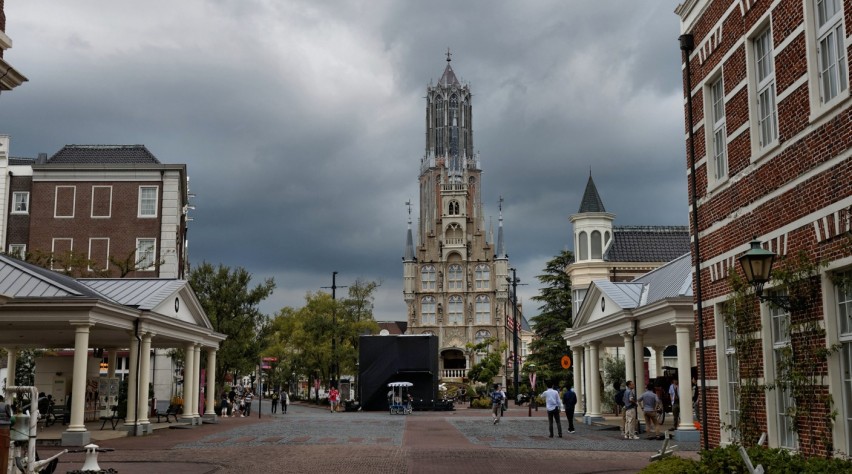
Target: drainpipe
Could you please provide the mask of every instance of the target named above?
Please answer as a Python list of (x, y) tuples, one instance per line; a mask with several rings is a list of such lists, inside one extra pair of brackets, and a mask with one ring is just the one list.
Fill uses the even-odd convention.
[(692, 202), (692, 225), (694, 240), (694, 261), (696, 308), (698, 323), (697, 331), (699, 350), (699, 367), (701, 386), (701, 423), (704, 441), (704, 449), (709, 451), (709, 433), (707, 423), (706, 375), (703, 322), (703, 315), (700, 266), (701, 261), (699, 243), (698, 210), (698, 201), (696, 179), (695, 150), (693, 124), (692, 90), (690, 67), (690, 54), (694, 47), (694, 37), (690, 33), (679, 36), (680, 48), (684, 53), (687, 96), (687, 105), (690, 164), (691, 168), (690, 183)]

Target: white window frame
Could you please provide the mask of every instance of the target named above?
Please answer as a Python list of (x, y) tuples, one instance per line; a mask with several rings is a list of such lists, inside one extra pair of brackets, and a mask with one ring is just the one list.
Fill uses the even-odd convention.
[(66, 270), (64, 271), (70, 270), (70, 268), (56, 268), (54, 265), (54, 261), (53, 256), (56, 252), (56, 243), (59, 241), (69, 241), (70, 243), (69, 248), (69, 252), (73, 252), (73, 246), (74, 238), (52, 238), (51, 247), (51, 259), (50, 266), (51, 270), (60, 271)]
[(421, 324), (426, 325), (436, 325), (436, 301), (435, 297), (431, 296), (426, 296), (421, 299)]
[[(838, 6), (838, 10), (820, 25), (819, 7), (828, 4), (823, 0), (806, 0), (805, 5), (805, 29), (806, 35), (810, 104), (811, 114), (810, 118), (812, 122), (831, 110), (849, 96), (848, 64), (844, 7), (842, 0), (829, 0), (830, 4)], [(823, 53), (833, 54), (829, 79), (834, 78), (837, 82), (837, 90), (834, 96), (825, 93)], [(824, 51), (826, 41), (832, 49)]]
[(8, 255), (12, 256), (21, 260), (24, 260), (26, 253), (26, 244), (8, 244)]
[[(109, 269), (109, 258), (110, 238), (106, 237), (98, 237), (96, 238), (89, 238), (88, 258), (89, 262), (88, 269), (90, 271), (104, 271)], [(106, 267), (101, 269), (93, 268), (91, 267), (92, 257), (92, 242), (98, 240), (105, 240), (107, 245), (106, 246), (106, 250), (107, 258), (105, 263)]]
[(754, 33), (750, 35), (747, 51), (747, 59), (749, 75), (749, 93), (751, 106), (749, 108), (752, 149), (752, 160), (756, 160), (779, 144), (779, 130), (776, 81), (774, 59), (774, 45), (771, 27), (767, 17), (766, 21), (754, 28)]
[(475, 300), (475, 320), (476, 324), (485, 324), (483, 325), (491, 324), (491, 307), (490, 298), (486, 295), (478, 295)]
[[(92, 188), (91, 206), (90, 213), (90, 217), (94, 219), (106, 219), (111, 218), (111, 211), (112, 201), (113, 187), (110, 185), (105, 186), (103, 185), (93, 185)], [(94, 214), (95, 200), (95, 190), (98, 188), (107, 188), (109, 191), (109, 195), (108, 214), (104, 216), (97, 216)]]
[(428, 291), (434, 291), (436, 288), (436, 268), (432, 265), (425, 265), (421, 267), (421, 290)]
[[(76, 186), (55, 186), (54, 211), (54, 218), (75, 218), (76, 200)], [(59, 192), (60, 188), (69, 188), (73, 190), (72, 195), (71, 215), (58, 215)]]
[(588, 292), (588, 288), (578, 288), (572, 290), (572, 310), (573, 316), (576, 316)]
[[(30, 192), (22, 191), (14, 191), (13, 193), (11, 214), (29, 214), (30, 204), (29, 206), (30, 196)], [(24, 210), (18, 210), (18, 205), (19, 203), (23, 204)], [(23, 199), (19, 201), (19, 197), (23, 197)]]
[(463, 290), (464, 284), (464, 270), (460, 264), (452, 264), (448, 266), (447, 277), (447, 288), (450, 290)]
[[(156, 218), (158, 215), (158, 206), (159, 190), (159, 186), (143, 185), (145, 186), (139, 186), (138, 197), (138, 218)], [(154, 190), (153, 203), (153, 213), (143, 213), (143, 200), (148, 201), (143, 195), (143, 191)]]
[[(720, 401), (720, 416), (727, 415), (727, 423), (733, 426), (738, 423), (740, 409), (737, 402), (736, 392), (740, 384), (738, 356), (734, 345), (735, 333), (735, 328), (730, 327), (725, 323), (724, 310), (724, 304), (719, 304), (716, 309), (718, 322), (717, 334), (721, 334), (722, 350), (719, 356), (722, 360), (720, 362), (720, 374), (724, 374), (724, 379), (719, 381), (720, 385), (720, 399), (724, 394), (724, 399)], [(730, 441), (737, 441), (738, 435), (734, 432), (729, 430), (728, 434)]]
[(486, 264), (478, 264), (475, 268), (475, 290), (486, 290), (490, 288), (490, 266)]
[(725, 95), (723, 75), (719, 72), (710, 76), (704, 87), (705, 105), (705, 133), (707, 166), (707, 177), (708, 189), (712, 189), (727, 181), (729, 174), (727, 144), (726, 116), (725, 111)]
[[(136, 238), (136, 247), (135, 260), (136, 264), (135, 271), (152, 271), (156, 269), (157, 242), (157, 238)], [(146, 266), (142, 266), (144, 254), (142, 255), (143, 250), (142, 245), (143, 242), (151, 242), (153, 245), (153, 249), (151, 250), (150, 265)]]
[(449, 297), (447, 307), (448, 323), (450, 324), (459, 325), (464, 324), (464, 302), (461, 296), (456, 295)]
[[(839, 371), (841, 390), (841, 396), (837, 399), (839, 415), (838, 429), (834, 432), (840, 434), (841, 438), (837, 440), (836, 445), (843, 445), (839, 450), (848, 452), (852, 451), (852, 288), (846, 290), (837, 284), (833, 284), (833, 302), (829, 302), (833, 308), (836, 318), (832, 323), (836, 325), (837, 341), (840, 345), (839, 356), (840, 360)], [(852, 270), (848, 269), (836, 273), (837, 277), (852, 278)], [(845, 438), (845, 443), (840, 439)]]
[[(771, 303), (768, 307), (769, 325), (769, 333), (767, 339), (771, 345), (771, 361), (766, 372), (772, 374), (773, 382), (779, 378), (778, 366), (781, 359), (781, 353), (789, 348), (791, 343), (790, 336), (790, 312)], [(798, 450), (798, 439), (794, 427), (794, 420), (787, 413), (794, 404), (793, 398), (789, 388), (776, 387), (774, 391), (774, 406), (772, 410), (776, 415), (775, 419), (777, 435), (777, 446), (783, 448), (793, 450)], [(780, 297), (785, 296), (785, 292), (773, 291), (773, 294)]]

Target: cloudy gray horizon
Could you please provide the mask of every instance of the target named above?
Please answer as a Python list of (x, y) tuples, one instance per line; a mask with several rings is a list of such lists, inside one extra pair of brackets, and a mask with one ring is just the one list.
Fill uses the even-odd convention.
[(569, 216), (577, 211), (590, 172), (616, 225), (686, 225), (688, 220), (686, 167), (677, 1), (535, 1), (531, 2), (433, 1), (182, 0), (49, 2), (41, 0), (8, 0), (6, 33), (14, 41), (4, 58), (30, 80), (0, 97), (0, 134), (11, 135), (11, 157), (34, 157), (41, 152), (51, 155), (67, 144), (144, 144), (162, 163), (187, 163), (195, 205), (188, 233), (190, 264), (206, 262), (247, 269), (256, 283), (273, 276), (278, 287), (261, 308), (270, 315), (285, 306), (302, 307), (307, 292), (327, 291), (337, 270), (337, 285), (349, 285), (357, 278), (380, 281), (373, 312), (377, 320), (405, 320), (401, 265), (408, 217), (405, 201), (412, 200), (417, 215), (419, 165), (424, 152), (425, 88), (440, 78), (450, 47), (455, 74), (473, 90), (473, 147), (481, 154), (483, 205), (496, 234), (498, 198), (503, 196), (504, 235), (511, 264), (525, 285), (517, 288), (527, 316), (537, 315), (538, 279), (547, 261), (573, 245)]

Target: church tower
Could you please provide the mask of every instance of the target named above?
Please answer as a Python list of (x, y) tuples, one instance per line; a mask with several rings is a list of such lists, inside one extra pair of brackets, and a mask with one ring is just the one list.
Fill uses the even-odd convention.
[[(507, 331), (505, 316), (508, 310), (508, 259), (502, 237), (502, 210), (500, 215), (497, 247), (490, 242), (485, 226), (481, 196), (481, 169), (479, 156), (473, 153), (472, 107), (470, 85), (460, 83), (451, 66), (451, 56), (448, 51), (446, 67), (438, 83), (427, 87), (425, 118), (425, 152), (421, 160), (419, 174), (420, 203), (415, 242), (413, 236), (410, 205), (406, 246), (403, 259), (404, 273), (404, 297), (408, 310), (409, 334), (431, 334), (439, 337), (439, 378), (443, 382), (461, 382), (467, 371), (480, 360), (483, 354), (468, 354), (464, 345), (494, 338), (500, 343), (506, 341)], [(506, 383), (502, 373), (499, 381)]]

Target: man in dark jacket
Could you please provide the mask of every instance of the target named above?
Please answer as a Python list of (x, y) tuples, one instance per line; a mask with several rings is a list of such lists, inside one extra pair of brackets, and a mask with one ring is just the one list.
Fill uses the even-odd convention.
[(574, 424), (574, 415), (575, 409), (577, 402), (577, 397), (572, 387), (565, 391), (563, 395), (563, 403), (566, 415), (568, 422), (568, 433), (575, 433)]

